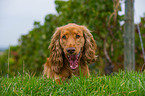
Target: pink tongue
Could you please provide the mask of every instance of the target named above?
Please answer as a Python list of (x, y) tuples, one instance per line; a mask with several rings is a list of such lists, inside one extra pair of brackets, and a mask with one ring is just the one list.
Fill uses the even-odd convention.
[(70, 55), (69, 58), (70, 65), (71, 69), (75, 69), (78, 68), (78, 62), (77, 58), (78, 60), (77, 55)]

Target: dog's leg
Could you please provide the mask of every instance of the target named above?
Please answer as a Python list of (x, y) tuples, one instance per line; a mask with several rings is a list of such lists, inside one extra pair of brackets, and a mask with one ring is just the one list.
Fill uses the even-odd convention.
[(54, 76), (55, 80), (55, 82), (60, 85), (61, 84), (61, 80), (63, 82), (61, 79), (61, 77), (59, 75), (55, 74), (55, 78)]
[(50, 76), (50, 69), (49, 58), (47, 58), (47, 60), (45, 64), (44, 65), (43, 77), (46, 75), (48, 79)]
[(81, 71), (84, 77), (86, 77), (86, 78), (90, 76), (89, 69), (87, 64), (86, 64), (82, 66), (81, 67)]

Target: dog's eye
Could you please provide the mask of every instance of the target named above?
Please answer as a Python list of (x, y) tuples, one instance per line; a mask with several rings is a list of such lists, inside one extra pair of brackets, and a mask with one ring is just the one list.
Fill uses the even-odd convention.
[(80, 36), (81, 35), (76, 35), (76, 38), (79, 38)]
[(66, 38), (65, 34), (64, 36), (62, 36), (63, 39), (67, 39)]

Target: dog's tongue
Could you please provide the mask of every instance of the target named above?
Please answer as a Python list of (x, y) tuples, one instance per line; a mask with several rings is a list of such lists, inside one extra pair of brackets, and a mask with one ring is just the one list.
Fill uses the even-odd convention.
[(70, 67), (71, 69), (75, 69), (78, 68), (78, 56), (76, 55), (70, 55), (69, 58)]

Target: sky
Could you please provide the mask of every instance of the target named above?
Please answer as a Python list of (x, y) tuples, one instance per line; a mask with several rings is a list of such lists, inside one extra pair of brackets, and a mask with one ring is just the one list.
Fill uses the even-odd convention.
[[(11, 45), (16, 45), (18, 44), (18, 40), (21, 36), (22, 35), (28, 34), (29, 31), (33, 29), (33, 25), (34, 21), (40, 21), (41, 25), (44, 23), (44, 17), (48, 14), (57, 14), (56, 10), (55, 9), (55, 5), (54, 0), (0, 0), (0, 48), (3, 47), (7, 47)], [(140, 17), (144, 15), (145, 11), (145, 0), (135, 0), (135, 23), (139, 23), (140, 21)], [(123, 10), (125, 9), (124, 0), (121, 0), (122, 4), (122, 11), (118, 13), (120, 14), (124, 14), (125, 11)]]

